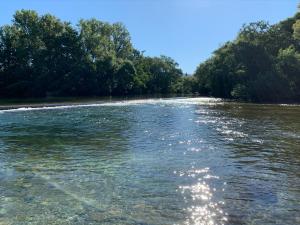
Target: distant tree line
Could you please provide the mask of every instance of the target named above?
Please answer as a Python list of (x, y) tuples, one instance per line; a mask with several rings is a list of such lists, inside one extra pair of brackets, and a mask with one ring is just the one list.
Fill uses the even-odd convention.
[(111, 24), (94, 19), (86, 20), (80, 20), (77, 26), (73, 26), (68, 22), (64, 22), (49, 14), (39, 16), (35, 11), (27, 10), (22, 10), (15, 13), (12, 24), (0, 27), (0, 98), (16, 97), (81, 96), (136, 95), (143, 94), (196, 93), (201, 95), (258, 102), (283, 102), (300, 101), (300, 13), (277, 24), (271, 25), (262, 21), (243, 26), (235, 40), (226, 43), (214, 52), (213, 56), (199, 65), (193, 76), (184, 76), (177, 63), (169, 57), (164, 56), (156, 57), (145, 57), (141, 51), (134, 48), (131, 42), (130, 34), (123, 24), (119, 23)]
[(189, 78), (185, 78), (174, 60), (166, 56), (154, 57), (145, 57), (142, 52), (135, 49), (131, 42), (130, 34), (123, 24), (119, 23), (111, 24), (94, 19), (86, 20), (80, 20), (78, 26), (73, 26), (68, 22), (64, 22), (49, 14), (39, 16), (35, 11), (27, 10), (16, 11), (11, 25), (1, 26), (0, 31), (0, 97), (36, 97), (59, 96), (103, 96), (112, 95), (181, 93), (186, 91)]
[(243, 26), (235, 40), (230, 42), (225, 43), (222, 47), (215, 51), (212, 57), (203, 63), (199, 65), (195, 73), (197, 91), (202, 94), (218, 97), (238, 99), (242, 100), (260, 102), (300, 102), (300, 12), (293, 17), (274, 25), (270, 25), (263, 21)]

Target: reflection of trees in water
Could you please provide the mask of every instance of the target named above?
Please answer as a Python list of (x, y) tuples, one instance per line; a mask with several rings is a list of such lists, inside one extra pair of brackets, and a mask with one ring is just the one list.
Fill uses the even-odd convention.
[(54, 111), (38, 111), (26, 112), (26, 116), (22, 120), (23, 114), (10, 115), (9, 119), (13, 122), (8, 126), (3, 126), (2, 131), (6, 133), (1, 138), (7, 150), (5, 154), (13, 153), (13, 159), (19, 154), (22, 155), (22, 160), (26, 160), (26, 157), (32, 157), (32, 160), (44, 159), (58, 161), (66, 159), (69, 160), (73, 157), (87, 156), (88, 153), (94, 156), (100, 155), (104, 151), (114, 151), (114, 155), (121, 154), (126, 148), (126, 138), (123, 132), (128, 129), (129, 123), (126, 114), (126, 110), (121, 113), (114, 110), (113, 108), (109, 109), (80, 109), (74, 112), (74, 110)]

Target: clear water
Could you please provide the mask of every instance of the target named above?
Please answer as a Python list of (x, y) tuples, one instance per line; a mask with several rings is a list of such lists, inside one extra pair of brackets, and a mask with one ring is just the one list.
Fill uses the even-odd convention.
[(207, 224), (300, 224), (300, 106), (286, 105), (265, 105), (226, 103), (218, 99), (202, 98), (189, 98), (185, 99), (158, 99), (112, 102), (99, 104), (35, 108), (0, 111), (0, 224), (38, 224), (112, 224), (161, 225), (176, 224), (180, 225)]

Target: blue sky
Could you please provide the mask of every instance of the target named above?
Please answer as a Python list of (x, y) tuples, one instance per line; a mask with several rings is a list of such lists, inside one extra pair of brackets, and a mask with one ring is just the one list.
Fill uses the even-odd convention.
[(95, 18), (109, 22), (123, 22), (131, 33), (132, 40), (135, 47), (140, 50), (145, 50), (145, 55), (158, 56), (162, 54), (172, 57), (177, 61), (184, 72), (192, 73), (196, 68), (199, 63), (210, 57), (211, 53), (223, 43), (227, 41), (235, 38), (238, 31), (243, 24), (260, 20), (264, 20), (274, 23), (294, 15), (297, 9), (298, 0), (27, 0), (23, 1), (17, 0), (10, 0), (1, 2), (0, 13), (0, 25), (11, 23), (12, 16), (17, 9), (33, 9), (39, 12), (40, 14), (49, 13), (53, 14), (63, 20), (70, 21), (75, 24), (82, 18)]

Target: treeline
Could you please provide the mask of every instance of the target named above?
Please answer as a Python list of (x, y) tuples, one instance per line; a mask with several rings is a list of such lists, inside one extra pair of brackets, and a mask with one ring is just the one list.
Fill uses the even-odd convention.
[(184, 76), (177, 63), (169, 57), (164, 56), (156, 57), (147, 57), (140, 51), (133, 47), (129, 33), (123, 24), (119, 23), (111, 24), (94, 19), (86, 20), (80, 20), (76, 27), (49, 14), (39, 16), (35, 11), (27, 10), (22, 10), (15, 13), (12, 24), (0, 27), (0, 97), (18, 97), (81, 96), (138, 95), (143, 94), (196, 93), (201, 95), (258, 102), (300, 102), (300, 12), (291, 18), (274, 25), (261, 21), (243, 26), (235, 40), (227, 43), (214, 52), (213, 56), (199, 66), (193, 76)]
[(214, 52), (213, 56), (198, 67), (195, 73), (196, 83), (196, 90), (202, 94), (218, 97), (238, 99), (242, 100), (260, 102), (300, 102), (300, 12), (293, 17), (274, 25), (270, 25), (265, 22), (252, 23), (243, 27), (234, 41), (228, 42)]
[(1, 26), (0, 31), (0, 97), (36, 97), (59, 96), (99, 96), (116, 95), (170, 93), (180, 93), (189, 91), (189, 78), (184, 77), (176, 62), (167, 56), (153, 57), (146, 57), (132, 45), (130, 35), (124, 25), (120, 23), (111, 24), (94, 19), (88, 20), (80, 20), (78, 26), (72, 26), (69, 22), (64, 22), (49, 14), (39, 16), (35, 11), (27, 10), (16, 11), (11, 25)]

